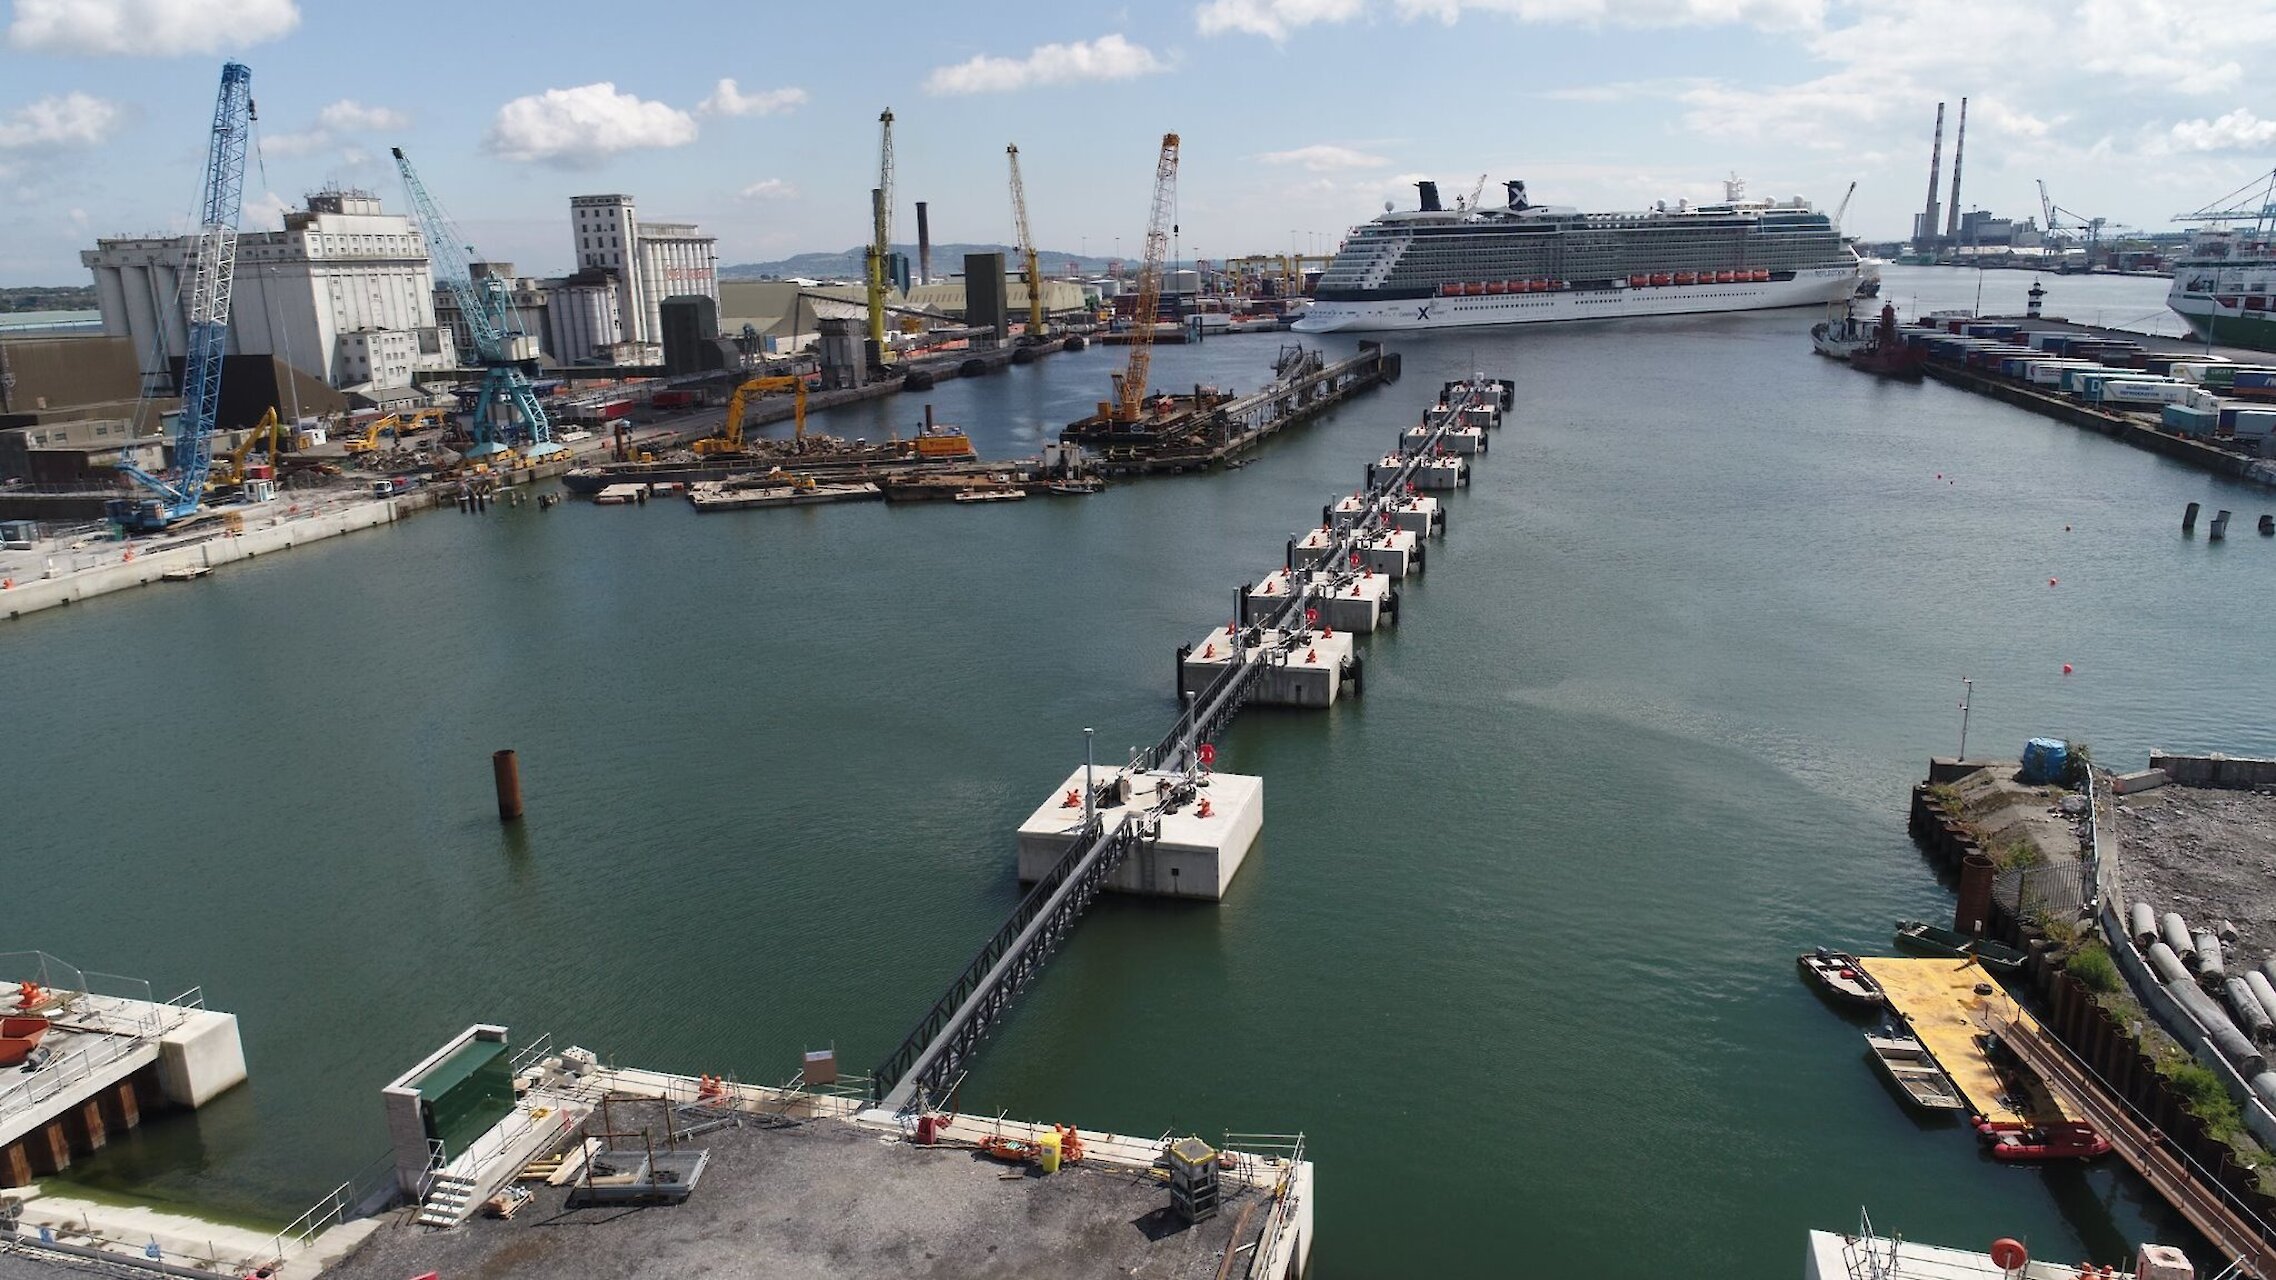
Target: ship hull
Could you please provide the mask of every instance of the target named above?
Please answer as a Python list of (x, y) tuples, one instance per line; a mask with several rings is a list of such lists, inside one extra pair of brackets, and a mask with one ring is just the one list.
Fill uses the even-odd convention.
[(1860, 275), (1852, 266), (1805, 269), (1786, 279), (1756, 282), (1640, 287), (1574, 288), (1550, 292), (1372, 301), (1316, 301), (1291, 328), (1308, 333), (1404, 331), (1488, 327), (1569, 321), (1748, 311), (1824, 305), (1854, 296)]
[[(2215, 296), (2188, 294), (2177, 290), (2168, 296), (2169, 306), (2189, 327), (2197, 338), (2231, 346), (2263, 351), (2276, 351), (2276, 313), (2243, 309), (2235, 305), (2225, 305)], [(2229, 299), (2232, 304), (2241, 301), (2240, 297)]]

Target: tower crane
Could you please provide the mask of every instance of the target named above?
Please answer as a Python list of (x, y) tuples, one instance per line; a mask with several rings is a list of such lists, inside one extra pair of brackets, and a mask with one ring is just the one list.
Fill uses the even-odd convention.
[(867, 254), (866, 273), (869, 341), (876, 361), (882, 363), (889, 355), (886, 345), (886, 320), (887, 266), (890, 253), (891, 214), (894, 161), (892, 135), (893, 113), (888, 107), (879, 117), (881, 132), (879, 182), (872, 192), (873, 239)]
[(471, 270), (473, 249), (424, 185), (401, 148), (390, 149), (406, 187), (417, 223), (425, 238), (436, 281), (450, 290), (465, 321), (484, 374), (469, 429), (473, 442), (462, 456), (477, 461), (512, 452), (515, 441), (525, 442), (524, 456), (533, 460), (564, 452), (566, 447), (552, 440), (549, 420), (534, 391), (531, 379), (537, 368), (538, 342), (522, 331), (505, 281), (492, 272), (475, 279)]
[(194, 240), (181, 407), (174, 435), (172, 467), (162, 478), (125, 464), (119, 468), (154, 496), (114, 499), (106, 504), (106, 514), (124, 528), (152, 532), (195, 513), (204, 495), (212, 462), (212, 433), (216, 419), (230, 319), (236, 244), (249, 131), (255, 117), (248, 66), (232, 62), (222, 68), (203, 182), (200, 227)]
[[(2036, 180), (2047, 232), (2051, 235), (2068, 230), (2084, 231), (2085, 235), (2085, 250), (2090, 260), (2099, 238), (2100, 232), (2108, 220), (2102, 217), (2090, 218), (2059, 206), (2052, 201), (2043, 180)], [(2062, 221), (2066, 216), (2073, 224), (2067, 228)]]
[(1169, 220), (1174, 197), (1180, 142), (1178, 133), (1166, 133), (1161, 140), (1153, 195), (1144, 247), (1127, 370), (1115, 376), (1116, 396), (1114, 420), (1123, 424), (1138, 422), (1148, 387), (1151, 349), (1158, 316), (1164, 264), (1171, 227)]
[(1019, 247), (1026, 275), (1029, 300), (1029, 314), (1027, 337), (1036, 338), (1046, 335), (1046, 324), (1038, 253), (1030, 232), (1017, 145), (1007, 145), (1010, 174), (1010, 189)]

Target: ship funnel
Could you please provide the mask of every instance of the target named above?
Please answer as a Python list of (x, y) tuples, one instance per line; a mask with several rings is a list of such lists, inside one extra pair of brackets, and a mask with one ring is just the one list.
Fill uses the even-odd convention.
[(1522, 180), (1511, 180), (1504, 183), (1507, 193), (1507, 207), (1514, 210), (1522, 210), (1528, 207), (1528, 202), (1525, 184)]
[(1416, 183), (1420, 197), (1420, 210), (1426, 212), (1433, 212), (1442, 210), (1437, 186), (1435, 182), (1425, 180)]

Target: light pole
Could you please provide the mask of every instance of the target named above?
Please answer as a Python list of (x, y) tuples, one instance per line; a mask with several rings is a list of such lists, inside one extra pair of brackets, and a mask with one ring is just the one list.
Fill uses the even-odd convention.
[(1093, 782), (1092, 778), (1094, 729), (1090, 727), (1084, 727), (1083, 732), (1085, 738), (1084, 807), (1084, 820), (1086, 828), (1092, 817), (1093, 793)]
[(1959, 759), (1964, 761), (1969, 716), (1972, 699), (1972, 679), (1963, 677), (1963, 699), (1960, 705), (1962, 716), (1959, 745)]

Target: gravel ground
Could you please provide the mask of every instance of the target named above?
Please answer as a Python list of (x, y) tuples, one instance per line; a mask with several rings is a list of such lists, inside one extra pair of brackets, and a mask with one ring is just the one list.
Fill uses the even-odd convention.
[(1053, 1176), (1002, 1177), (1007, 1168), (965, 1149), (921, 1149), (833, 1119), (788, 1128), (724, 1130), (698, 1138), (712, 1160), (689, 1199), (678, 1206), (566, 1208), (566, 1189), (545, 1188), (510, 1221), (479, 1219), (440, 1233), (396, 1221), (325, 1275), (336, 1280), (395, 1280), (428, 1272), (487, 1280), (599, 1280), (638, 1276), (739, 1277), (1082, 1277), (1087, 1276), (1214, 1277), (1244, 1206), (1260, 1203), (1243, 1244), (1262, 1234), (1264, 1192), (1232, 1197), (1219, 1217), (1190, 1228), (1170, 1218), (1166, 1188), (1132, 1171), (1078, 1165)]
[(2152, 903), (2158, 912), (2179, 911), (2194, 932), (2224, 919), (2233, 923), (2238, 933), (2237, 951), (2253, 962), (2276, 954), (2276, 794), (2168, 786), (2119, 799), (2116, 824), (2127, 893)]

